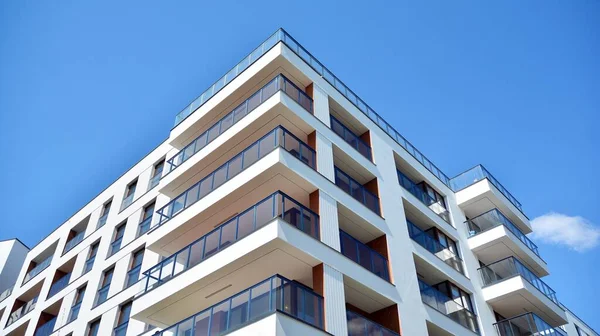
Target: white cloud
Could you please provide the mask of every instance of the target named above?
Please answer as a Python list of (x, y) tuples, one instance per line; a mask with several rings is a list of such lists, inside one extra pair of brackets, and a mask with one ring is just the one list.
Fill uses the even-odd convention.
[(570, 216), (553, 212), (544, 215), (537, 217), (531, 221), (534, 231), (531, 235), (536, 239), (548, 243), (559, 245), (563, 245), (578, 252), (584, 252), (597, 246), (600, 241), (600, 229), (584, 218), (577, 216)]

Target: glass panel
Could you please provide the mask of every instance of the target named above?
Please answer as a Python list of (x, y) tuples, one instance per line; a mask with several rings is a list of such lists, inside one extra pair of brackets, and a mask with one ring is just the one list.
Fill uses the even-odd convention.
[(194, 336), (208, 336), (208, 332), (210, 319), (210, 309), (208, 310), (203, 312), (195, 316)]
[(251, 233), (254, 229), (254, 211), (252, 208), (251, 210), (244, 213), (239, 217), (238, 226), (238, 239), (240, 239), (246, 236)]
[(204, 246), (205, 239), (203, 238), (196, 242), (191, 245), (189, 262), (189, 266), (190, 268), (196, 265), (202, 261), (202, 257)]
[(243, 157), (243, 169), (247, 168), (251, 165), (258, 160), (258, 144), (254, 144), (244, 152)]
[(217, 252), (218, 252), (219, 242), (220, 231), (218, 230), (214, 231), (207, 235), (205, 239), (206, 241), (203, 259), (205, 259), (213, 255)]
[(234, 219), (221, 226), (221, 234), (220, 249), (227, 247), (235, 242), (236, 238), (236, 231), (237, 227), (236, 222), (238, 222)]
[(227, 331), (227, 323), (228, 313), (230, 301), (228, 300), (212, 308), (212, 315), (210, 331), (210, 335), (218, 335), (222, 332)]
[(269, 310), (269, 300), (271, 281), (266, 281), (251, 289), (251, 294), (252, 298), (250, 304), (250, 319), (252, 319), (263, 314)]
[(249, 291), (246, 291), (233, 298), (231, 302), (231, 309), (229, 321), (229, 329), (235, 328), (247, 321), (249, 305)]
[(256, 229), (260, 228), (274, 218), (273, 207), (273, 199), (271, 198), (260, 203), (256, 208)]

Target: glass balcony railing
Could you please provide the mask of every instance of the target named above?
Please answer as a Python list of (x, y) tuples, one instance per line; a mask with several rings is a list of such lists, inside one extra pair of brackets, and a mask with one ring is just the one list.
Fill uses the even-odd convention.
[(561, 329), (552, 327), (534, 313), (527, 313), (500, 321), (494, 324), (495, 327), (499, 336), (567, 336), (567, 333)]
[(175, 276), (191, 268), (229, 246), (259, 229), (275, 218), (280, 218), (316, 239), (320, 240), (319, 216), (308, 208), (283, 193), (279, 191), (269, 196), (210, 232), (143, 273), (145, 277), (145, 293), (168, 281)]
[(108, 298), (108, 293), (110, 288), (110, 284), (108, 284), (98, 290), (96, 300), (94, 307), (95, 307), (105, 302)]
[(24, 278), (23, 284), (24, 284), (43, 271), (49, 266), (50, 266), (52, 260), (52, 256), (50, 256), (38, 264), (27, 273)]
[(154, 176), (149, 180), (148, 189), (149, 190), (151, 190), (159, 184), (161, 178), (161, 174), (158, 174)]
[(500, 191), (517, 209), (523, 213), (522, 206), (512, 194), (496, 179), (493, 176), (486, 168), (481, 165), (478, 165), (462, 173), (455, 177), (450, 180), (450, 186), (453, 191), (457, 192), (474, 184), (484, 179), (486, 179)]
[(437, 240), (418, 227), (407, 219), (409, 235), (413, 240), (457, 271), (464, 275), (465, 275), (462, 259), (449, 249), (448, 247), (444, 246)]
[(34, 336), (48, 336), (52, 334), (55, 326), (56, 321), (56, 317), (54, 317), (36, 329)]
[(6, 325), (7, 327), (15, 322), (25, 315), (30, 312), (35, 308), (38, 298), (39, 297), (35, 297), (35, 298), (26, 303), (22, 306), (18, 308), (13, 312), (10, 314)]
[(379, 198), (374, 194), (369, 191), (362, 185), (337, 167), (334, 167), (335, 180), (335, 184), (347, 193), (364, 205), (372, 211), (381, 216)]
[(490, 286), (497, 283), (516, 276), (520, 276), (527, 281), (556, 304), (560, 306), (559, 302), (556, 296), (556, 292), (519, 261), (513, 257), (509, 257), (493, 263), (480, 268), (479, 271), (483, 281), (484, 286)]
[(14, 286), (12, 286), (6, 289), (1, 293), (0, 294), (0, 302), (1, 302), (11, 295), (13, 290)]
[(358, 151), (362, 155), (369, 160), (372, 161), (371, 147), (364, 141), (333, 116), (330, 116), (331, 125), (331, 129), (345, 141)]
[(438, 201), (433, 198), (425, 192), (415, 183), (405, 175), (401, 171), (397, 170), (398, 179), (401, 186), (408, 191), (431, 210), (441, 218), (448, 223), (451, 224), (450, 215), (443, 202)]
[(135, 193), (133, 193), (123, 199), (121, 206), (120, 211), (122, 211), (128, 207), (133, 203), (134, 199), (134, 197)]
[(306, 110), (312, 113), (312, 100), (305, 92), (290, 81), (284, 76), (280, 74), (222, 118), (206, 131), (200, 135), (170, 159), (166, 162), (169, 164), (169, 172), (172, 171), (206, 146), (231, 127), (242, 119), (265, 101), (280, 91), (284, 92)]
[(139, 237), (149, 231), (151, 227), (153, 216), (149, 217), (143, 221), (139, 223), (137, 236)]
[(390, 282), (388, 267), (388, 261), (385, 257), (342, 230), (340, 230), (341, 253), (345, 256), (367, 269), (371, 272), (385, 280)]
[[(127, 333), (128, 321), (127, 321), (114, 328), (113, 336), (126, 336)], [(180, 335), (182, 336), (187, 334), (177, 334), (178, 336)], [(193, 334), (189, 334), (190, 336)]]
[(230, 160), (221, 166), (160, 209), (156, 212), (159, 216), (159, 220), (156, 226), (160, 226), (182, 211), (198, 201), (217, 188), (234, 177), (259, 160), (277, 148), (282, 148), (315, 170), (316, 155), (315, 151), (283, 127), (278, 126)]
[(71, 308), (71, 310), (68, 318), (67, 323), (69, 323), (77, 319), (80, 310), (81, 304), (81, 302), (74, 304)]
[(66, 287), (69, 283), (71, 273), (68, 273), (51, 285), (48, 296), (49, 298), (53, 296), (59, 292)]
[(126, 289), (139, 281), (139, 279), (141, 269), (141, 265), (138, 265), (130, 270), (127, 274), (126, 285)]
[(526, 246), (539, 257), (540, 257), (537, 245), (532, 242), (528, 237), (497, 209), (493, 209), (466, 222), (469, 230), (469, 235), (470, 237), (502, 225), (506, 227), (511, 232)]
[(84, 266), (84, 269), (83, 274), (85, 274), (89, 272), (93, 267), (95, 259), (95, 256), (91, 256), (86, 262)]
[(430, 286), (419, 279), (419, 286), (421, 293), (422, 301), (432, 308), (443, 314), (464, 327), (476, 333), (479, 333), (479, 329), (476, 315), (472, 312), (444, 294), (436, 289)]
[(399, 336), (399, 334), (372, 321), (356, 313), (349, 311), (346, 312), (347, 320), (348, 336), (375, 336), (373, 335), (382, 336)]
[(105, 225), (107, 220), (108, 214), (105, 214), (99, 218), (96, 229), (97, 230)]
[(324, 329), (323, 314), (323, 298), (307, 287), (295, 281), (289, 280), (279, 275), (275, 275), (223, 301), (155, 334), (157, 336), (202, 335), (221, 335), (244, 326), (270, 314), (278, 311), (320, 329)]
[(109, 257), (113, 255), (121, 249), (121, 245), (122, 243), (123, 237), (118, 237), (120, 238), (115, 239), (111, 244), (109, 255), (108, 255)]
[(183, 120), (201, 106), (244, 70), (279, 42), (283, 43), (303, 60), (316, 72), (341, 94), (346, 98), (385, 132), (412, 156), (443, 183), (448, 186), (450, 186), (449, 178), (398, 132), (351, 90), (338, 78), (313, 56), (283, 29), (279, 29), (257, 48), (235, 66), (224, 76), (211, 86), (197, 98), (180, 112), (176, 115), (175, 122), (175, 127)]
[(85, 235), (85, 231), (83, 231), (78, 233), (75, 236), (65, 244), (65, 246), (63, 254), (66, 253), (79, 244), (83, 239)]

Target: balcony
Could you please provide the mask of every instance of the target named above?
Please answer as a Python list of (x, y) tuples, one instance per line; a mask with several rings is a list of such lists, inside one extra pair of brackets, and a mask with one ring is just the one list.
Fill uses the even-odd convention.
[(431, 253), (455, 270), (464, 275), (465, 275), (462, 259), (449, 249), (449, 248), (442, 245), (435, 239), (429, 235), (427, 233), (407, 219), (408, 229), (410, 238)]
[(34, 336), (48, 336), (52, 334), (53, 332), (56, 321), (56, 316), (36, 329)]
[(109, 257), (113, 255), (118, 252), (121, 248), (123, 237), (123, 236), (116, 238), (111, 244), (110, 249), (108, 256)]
[(126, 284), (126, 288), (127, 288), (133, 285), (139, 281), (140, 274), (141, 270), (141, 264), (137, 266), (128, 271), (127, 275)]
[(469, 232), (469, 246), (476, 254), (481, 262), (485, 264), (493, 262), (497, 260), (512, 256), (517, 257), (539, 276), (549, 275), (546, 263), (541, 258), (537, 246), (515, 225), (497, 209), (493, 209), (466, 222)]
[(188, 335), (212, 335), (223, 334), (243, 327), (276, 312), (281, 312), (296, 319), (322, 330), (324, 329), (323, 314), (323, 298), (301, 283), (276, 275), (238, 293), (160, 332), (157, 336)]
[(494, 324), (495, 328), (499, 336), (524, 336), (528, 335), (561, 336), (567, 336), (566, 332), (560, 328), (556, 328), (552, 327), (537, 315), (533, 313), (526, 313), (524, 314), (500, 321)]
[(397, 171), (398, 179), (401, 186), (411, 194), (417, 198), (423, 204), (446, 222), (452, 226), (449, 213), (444, 204), (434, 199), (426, 193), (415, 183), (404, 174), (398, 170)]
[(12, 293), (14, 286), (12, 286), (6, 289), (1, 293), (0, 294), (0, 304), (3, 301), (12, 294)]
[(378, 215), (381, 216), (380, 206), (379, 202), (379, 198), (374, 194), (369, 191), (362, 185), (354, 179), (344, 172), (337, 167), (334, 167), (335, 183), (338, 187), (358, 201), (372, 211)]
[(71, 308), (67, 322), (68, 323), (69, 323), (77, 319), (81, 306), (81, 302), (74, 304)]
[(481, 165), (479, 165), (455, 177), (451, 181), (451, 187), (455, 191), (457, 203), (463, 210), (467, 217), (472, 218), (493, 209), (498, 209), (510, 219), (512, 223), (519, 227), (519, 230), (525, 233), (530, 233), (532, 230), (528, 219), (524, 213), (521, 204)]
[(152, 222), (153, 216), (151, 216), (139, 223), (138, 227), (138, 231), (137, 236), (138, 237), (144, 234), (150, 230)]
[(193, 267), (261, 228), (275, 218), (280, 218), (319, 241), (319, 217), (312, 211), (293, 199), (281, 192), (276, 192), (250, 208), (237, 215), (215, 229), (143, 273), (145, 277), (145, 283), (144, 292), (147, 292), (168, 281), (177, 275)]
[(48, 257), (38, 264), (27, 273), (24, 278), (23, 284), (27, 283), (30, 280), (46, 269), (50, 265), (52, 260), (52, 256)]
[(347, 311), (346, 314), (347, 320), (348, 336), (369, 336), (373, 335), (382, 336), (398, 336), (401, 335), (372, 321), (356, 313), (351, 311)]
[(315, 151), (283, 127), (279, 126), (271, 131), (230, 160), (221, 166), (156, 212), (159, 216), (159, 220), (155, 227), (160, 226), (181, 212), (200, 200), (219, 187), (277, 148), (282, 148), (315, 170), (316, 156)]
[(166, 162), (169, 164), (169, 172), (171, 172), (218, 137), (276, 93), (280, 91), (285, 93), (305, 109), (312, 113), (312, 99), (283, 75), (278, 75), (272, 80), (218, 121), (214, 125), (204, 132)]
[(561, 307), (554, 291), (522, 263), (513, 257), (509, 257), (483, 267), (479, 269), (483, 284), (483, 295), (485, 300), (494, 307), (495, 311), (504, 316), (512, 316), (521, 313), (523, 309), (535, 313), (551, 323), (555, 326), (561, 325), (567, 322), (565, 312)]
[(82, 231), (78, 233), (65, 244), (65, 246), (63, 254), (67, 253), (69, 251), (80, 243), (83, 239), (85, 235), (85, 231)]
[(469, 330), (475, 333), (479, 333), (479, 329), (476, 315), (455, 301), (436, 289), (430, 286), (419, 279), (419, 286), (423, 303), (449, 318)]
[(347, 257), (376, 275), (389, 282), (390, 282), (388, 261), (386, 257), (377, 252), (342, 230), (340, 230), (341, 253)]
[[(113, 335), (114, 336), (126, 336), (127, 332), (128, 325), (128, 321), (127, 321), (114, 328)], [(186, 335), (188, 335), (184, 333), (180, 334), (179, 334), (176, 333), (171, 335), (182, 335), (180, 336)], [(194, 334), (192, 333), (188, 334), (190, 335), (190, 336)]]
[(35, 308), (38, 298), (37, 296), (12, 312), (9, 316), (6, 326), (7, 327), (14, 323), (21, 318), (31, 311)]
[(372, 161), (371, 147), (364, 141), (360, 137), (355, 134), (347, 127), (334, 117), (330, 114), (331, 129), (352, 147), (358, 151), (359, 153), (370, 161)]
[(134, 200), (135, 192), (132, 192), (131, 194), (123, 199), (121, 204), (120, 211), (122, 211), (128, 207), (132, 204)]
[(110, 283), (109, 283), (98, 290), (94, 307), (98, 306), (103, 303), (108, 299), (108, 294), (110, 287)]
[(83, 274), (87, 274), (93, 267), (95, 259), (95, 255), (91, 257), (85, 262), (83, 273)]
[(51, 285), (48, 296), (48, 298), (52, 297), (66, 287), (69, 283), (71, 273), (67, 273), (67, 274), (63, 276)]
[(148, 189), (147, 189), (148, 191), (151, 190), (159, 184), (160, 182), (161, 176), (162, 178), (161, 174), (158, 174), (154, 176), (149, 180)]
[(108, 213), (107, 213), (103, 215), (99, 218), (96, 228), (96, 230), (97, 230), (104, 226), (106, 223), (108, 217)]

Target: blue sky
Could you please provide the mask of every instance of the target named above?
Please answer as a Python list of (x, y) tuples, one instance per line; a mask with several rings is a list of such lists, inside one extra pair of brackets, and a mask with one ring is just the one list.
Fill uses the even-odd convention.
[(600, 2), (592, 0), (558, 1), (416, 1), (412, 3), (297, 1), (232, 2), (181, 1), (173, 2), (133, 1), (14, 1), (0, 3), (0, 154), (3, 171), (0, 199), (5, 208), (0, 228), (0, 239), (16, 237), (33, 246), (167, 137), (177, 112), (279, 27), (283, 27), (451, 177), (482, 162), (521, 203), (531, 219), (553, 212), (575, 218), (553, 215), (536, 221), (545, 230), (536, 240), (552, 274), (544, 280), (558, 292), (559, 299), (599, 331), (597, 304), (600, 298), (595, 281), (600, 275), (600, 247), (596, 247), (600, 222), (600, 144), (598, 130), (600, 102)]

